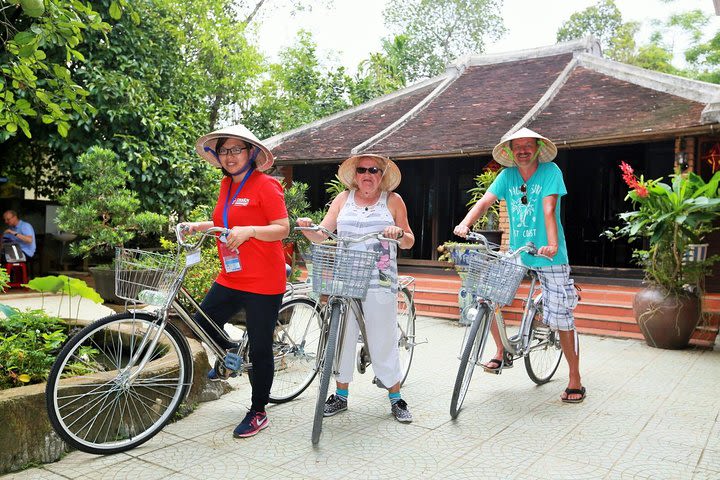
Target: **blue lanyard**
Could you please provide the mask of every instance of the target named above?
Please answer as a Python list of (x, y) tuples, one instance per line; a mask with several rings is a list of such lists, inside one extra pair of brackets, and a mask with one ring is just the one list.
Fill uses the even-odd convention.
[(229, 184), (228, 191), (223, 211), (223, 217), (224, 227), (228, 229), (228, 219), (229, 207), (234, 203), (238, 196), (245, 183), (254, 170), (254, 167), (251, 167), (242, 180), (239, 185), (235, 193), (232, 197), (232, 200), (230, 200), (230, 196), (232, 185), (232, 180)]

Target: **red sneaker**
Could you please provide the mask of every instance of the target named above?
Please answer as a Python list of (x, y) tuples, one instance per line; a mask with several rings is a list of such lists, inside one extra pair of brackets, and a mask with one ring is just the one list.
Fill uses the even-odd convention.
[(257, 412), (253, 410), (249, 410), (242, 422), (234, 429), (233, 436), (236, 438), (243, 438), (253, 436), (270, 425), (266, 412)]

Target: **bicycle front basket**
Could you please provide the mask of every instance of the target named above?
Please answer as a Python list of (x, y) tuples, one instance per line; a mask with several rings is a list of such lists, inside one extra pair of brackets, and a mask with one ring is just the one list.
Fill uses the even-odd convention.
[(135, 303), (144, 303), (163, 308), (168, 308), (180, 287), (182, 280), (181, 272), (182, 266), (177, 255), (163, 254), (135, 249), (117, 248), (116, 253), (115, 268), (116, 272), (115, 283), (116, 297)]
[(493, 301), (500, 306), (509, 305), (513, 300), (516, 292), (527, 271), (527, 267), (517, 264), (512, 261), (482, 252), (473, 252), (470, 257), (467, 275), (465, 279), (464, 286), (481, 298)]
[(312, 248), (312, 285), (315, 293), (326, 295), (333, 295), (361, 299), (365, 298), (373, 272), (379, 257), (379, 252), (356, 250), (328, 245), (314, 244)]

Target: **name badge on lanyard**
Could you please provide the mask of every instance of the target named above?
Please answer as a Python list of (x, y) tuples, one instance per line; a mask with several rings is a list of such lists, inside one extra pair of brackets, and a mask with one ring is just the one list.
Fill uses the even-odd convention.
[[(230, 250), (226, 244), (227, 240), (226, 236), (221, 235), (219, 239), (220, 241), (219, 250), (226, 273), (241, 271), (242, 267), (239, 256), (239, 249)], [(254, 168), (251, 167), (240, 183), (234, 195), (231, 197), (232, 181), (230, 183), (223, 211), (223, 220), (225, 228), (229, 228), (228, 223), (229, 208), (234, 203), (248, 178), (252, 173)]]

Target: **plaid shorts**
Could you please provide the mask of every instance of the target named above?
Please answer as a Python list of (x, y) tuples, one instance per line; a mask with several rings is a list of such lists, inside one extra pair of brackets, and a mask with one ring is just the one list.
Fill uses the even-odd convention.
[(574, 280), (570, 279), (570, 265), (553, 265), (551, 266), (535, 268), (540, 280), (543, 293), (543, 322), (554, 330), (570, 331), (575, 329), (573, 310), (578, 302), (578, 294), (574, 285)]

